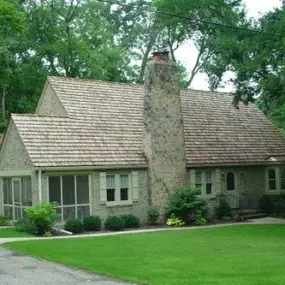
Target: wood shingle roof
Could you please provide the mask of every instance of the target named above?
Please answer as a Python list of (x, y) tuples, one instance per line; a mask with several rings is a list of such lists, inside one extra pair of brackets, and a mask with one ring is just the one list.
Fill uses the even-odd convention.
[[(49, 77), (49, 81), (69, 117), (46, 117), (35, 115), (23, 115), (13, 114), (12, 118), (16, 125), (23, 142), (34, 165), (39, 167), (66, 166), (121, 166), (132, 165), (146, 166), (147, 162), (143, 152), (143, 109), (144, 87), (140, 85), (125, 84), (99, 81)], [(184, 126), (187, 165), (264, 163), (267, 157), (285, 153), (285, 139), (259, 109), (253, 103), (246, 106), (241, 104), (239, 110), (232, 106), (232, 98), (231, 94), (191, 90), (181, 90), (181, 98)]]

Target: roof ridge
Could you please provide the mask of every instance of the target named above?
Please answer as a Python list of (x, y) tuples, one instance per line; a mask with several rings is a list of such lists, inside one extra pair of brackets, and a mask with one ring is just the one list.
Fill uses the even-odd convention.
[[(144, 85), (145, 84), (141, 83), (121, 82), (108, 80), (92, 79), (82, 78), (76, 78), (61, 76), (48, 76), (47, 79), (51, 82), (54, 80), (59, 80), (68, 81), (73, 82), (71, 81), (86, 82), (95, 83), (96, 82), (104, 84), (111, 84), (118, 85), (127, 86), (144, 87)], [(199, 92), (215, 94), (220, 95), (229, 95), (233, 96), (234, 94), (231, 92), (215, 91), (207, 90), (203, 90), (191, 88), (182, 88), (179, 90), (183, 91), (187, 91)]]

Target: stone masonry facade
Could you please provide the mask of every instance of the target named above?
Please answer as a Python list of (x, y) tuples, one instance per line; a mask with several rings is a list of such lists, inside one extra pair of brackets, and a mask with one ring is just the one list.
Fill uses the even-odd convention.
[(149, 170), (150, 196), (151, 205), (157, 206), (163, 211), (168, 196), (173, 192), (176, 185), (184, 185), (186, 181), (185, 151), (184, 138), (183, 121), (181, 108), (180, 91), (175, 73), (175, 69), (172, 61), (167, 58), (160, 58), (157, 60), (150, 60), (147, 65), (145, 77), (144, 115), (143, 113), (144, 124), (143, 143), (144, 141), (144, 151), (148, 161)]

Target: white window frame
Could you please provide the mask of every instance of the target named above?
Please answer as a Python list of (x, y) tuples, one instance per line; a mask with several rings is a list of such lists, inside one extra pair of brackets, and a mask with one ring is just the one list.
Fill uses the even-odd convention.
[[(131, 174), (129, 173), (106, 173), (106, 182), (108, 176), (114, 176), (115, 178), (115, 201), (107, 201), (107, 185), (106, 188), (106, 205), (109, 206), (131, 205), (132, 205), (132, 185)], [(121, 188), (120, 181), (120, 177), (121, 175), (125, 175), (128, 176), (128, 200), (121, 200), (120, 198), (121, 194), (120, 192)]]
[[(61, 205), (57, 205), (56, 208), (60, 208), (61, 210), (61, 215), (60, 222), (63, 223), (65, 222), (63, 213), (63, 209), (66, 208), (70, 208), (75, 207), (75, 219), (79, 218), (78, 217), (78, 207), (85, 206), (89, 206), (89, 214), (90, 216), (92, 211), (91, 206), (91, 179), (89, 174), (69, 174), (63, 175), (55, 174), (51, 174), (47, 176), (47, 193), (48, 201), (50, 201), (49, 192), (49, 177), (60, 177), (60, 193)], [(65, 205), (63, 205), (63, 181), (62, 177), (65, 176), (73, 176), (74, 178), (74, 186), (75, 204)], [(88, 183), (89, 203), (79, 204), (77, 204), (77, 176), (87, 176), (88, 178)]]
[[(201, 190), (201, 194), (196, 196), (207, 198), (212, 198), (216, 196), (216, 175), (215, 169), (195, 169), (194, 181), (190, 181), (192, 187), (196, 188), (196, 172), (201, 172), (201, 183), (202, 185)], [(211, 188), (212, 192), (211, 194), (207, 194), (206, 191), (206, 185), (207, 183), (206, 178), (206, 174), (207, 172), (211, 172), (212, 190)], [(191, 180), (191, 177), (190, 178)]]
[[(265, 180), (266, 186), (266, 192), (269, 194), (281, 194), (279, 193), (285, 194), (285, 189), (281, 189), (281, 168), (285, 168), (285, 165), (281, 165), (283, 166), (271, 166), (266, 168)], [(276, 184), (276, 189), (274, 190), (270, 190), (269, 183), (269, 171), (270, 169), (274, 169), (275, 170)]]

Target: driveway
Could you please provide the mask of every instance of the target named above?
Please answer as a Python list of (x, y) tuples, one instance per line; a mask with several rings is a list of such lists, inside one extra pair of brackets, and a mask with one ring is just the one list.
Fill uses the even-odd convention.
[(31, 257), (25, 256), (0, 248), (0, 284), (4, 285), (73, 285), (125, 285), (130, 284), (107, 278), (107, 277), (89, 273), (79, 270), (75, 270), (59, 264), (35, 259)]

